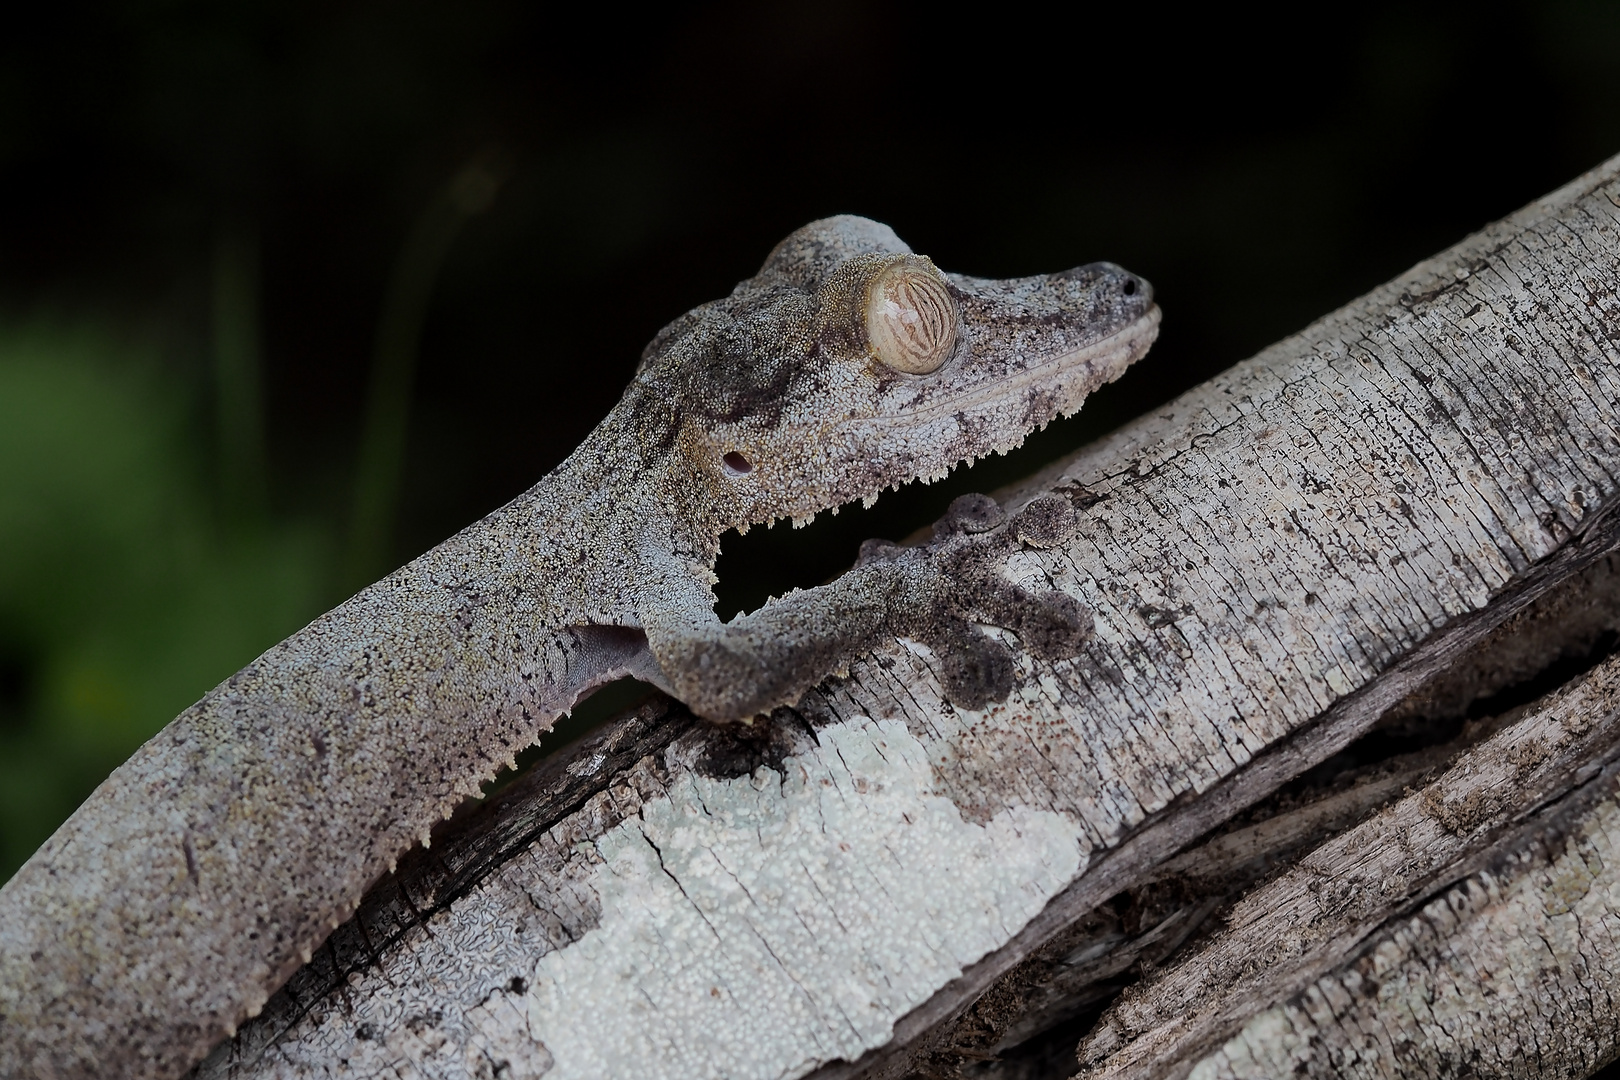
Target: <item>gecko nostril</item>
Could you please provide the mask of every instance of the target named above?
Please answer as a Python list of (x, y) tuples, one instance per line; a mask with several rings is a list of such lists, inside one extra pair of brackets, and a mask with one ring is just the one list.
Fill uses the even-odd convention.
[(725, 453), (722, 459), (726, 472), (730, 475), (738, 476), (750, 473), (754, 466), (745, 456), (735, 451)]
[(1128, 296), (1135, 295), (1138, 290), (1138, 284), (1134, 278), (1126, 278), (1122, 287), (1124, 294)]

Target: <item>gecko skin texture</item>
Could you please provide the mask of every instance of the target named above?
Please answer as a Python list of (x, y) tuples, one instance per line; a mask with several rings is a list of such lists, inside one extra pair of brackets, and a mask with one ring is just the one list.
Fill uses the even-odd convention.
[(1018, 543), (1054, 544), (1074, 523), (1069, 499), (1039, 500), (1010, 522), (983, 496), (958, 500), (932, 543), (910, 550), (872, 542), (846, 575), (723, 624), (714, 616), (713, 567), (724, 531), (791, 517), (796, 520), (1018, 445), (1031, 431), (1075, 409), (1149, 349), (1160, 319), (1147, 283), (1108, 263), (1000, 282), (942, 273), (881, 224), (847, 215), (813, 223), (779, 243), (756, 276), (667, 326), (649, 346), (622, 400), (566, 462), (520, 497), (314, 621), (209, 692), (117, 769), (0, 892), (0, 1077), (177, 1077), (236, 1030), (356, 907), (366, 887), (593, 687), (628, 674), (658, 684), (713, 721), (745, 720), (797, 697), (887, 632), (921, 639), (941, 655), (947, 694), (969, 708), (1007, 694), (1011, 657), (973, 624), (1004, 625), (1036, 654), (1063, 655), (1089, 632), (1090, 615), (1067, 597), (1022, 593), (996, 574), (997, 560)]

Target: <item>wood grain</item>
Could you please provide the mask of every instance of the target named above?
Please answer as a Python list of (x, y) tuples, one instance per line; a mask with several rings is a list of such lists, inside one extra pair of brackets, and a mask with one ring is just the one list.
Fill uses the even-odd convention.
[(1411, 1076), (1585, 1076), (1620, 1053), (1615, 1002), (1620, 999), (1620, 802), (1620, 658), (1610, 658), (1588, 676), (1541, 702), (1460, 758), (1448, 771), (1302, 858), (1294, 868), (1236, 903), (1219, 934), (1111, 1008), (1079, 1050), (1088, 1077)]
[[(1017, 552), (1007, 575), (1027, 587), (1064, 589), (1096, 612), (1097, 635), (1080, 658), (1048, 665), (1020, 653), (1019, 683), (1007, 702), (976, 713), (953, 709), (940, 695), (936, 658), (914, 642), (892, 641), (745, 737), (696, 724), (671, 705), (656, 703), (573, 751), (408, 859), (255, 1020), (199, 1068), (198, 1076), (662, 1076), (901, 1076), (950, 1049), (968, 1010), (1070, 938), (1104, 903), (1219, 826), (1467, 668), (1472, 651), (1614, 550), (1620, 447), (1620, 162), (1611, 162), (1049, 470), (1009, 502), (1077, 483), (1097, 496), (1077, 537), (1059, 549)], [(989, 1047), (1020, 1020), (1013, 1000), (977, 1037)], [(1475, 672), (1451, 697), (1491, 693), (1490, 679)]]

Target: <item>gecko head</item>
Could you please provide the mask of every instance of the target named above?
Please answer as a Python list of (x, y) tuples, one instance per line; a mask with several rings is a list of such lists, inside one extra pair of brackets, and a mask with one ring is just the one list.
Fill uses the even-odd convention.
[(913, 254), (888, 227), (862, 218), (845, 216), (812, 223), (781, 242), (755, 277), (740, 283), (728, 298), (698, 308), (665, 328), (647, 348), (629, 396), (662, 419), (643, 426), (668, 448), (667, 495), (712, 532), (785, 518), (806, 519), (824, 509), (866, 499), (915, 479), (937, 480), (958, 464), (1017, 447), (1033, 430), (1077, 410), (1090, 392), (1116, 378), (1149, 348), (1160, 319), (1147, 282), (1112, 264), (1096, 263), (1049, 275), (995, 281), (943, 273), (929, 259)]

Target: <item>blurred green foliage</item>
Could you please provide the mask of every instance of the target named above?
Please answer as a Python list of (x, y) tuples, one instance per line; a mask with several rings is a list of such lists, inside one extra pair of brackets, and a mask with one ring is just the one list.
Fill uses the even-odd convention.
[(75, 324), (0, 325), (0, 879), (6, 878), (114, 766), (209, 687), (319, 612), (326, 594), (332, 544), (316, 527), (224, 526), (215, 514), (194, 420), (195, 393), (164, 372), (149, 350)]

